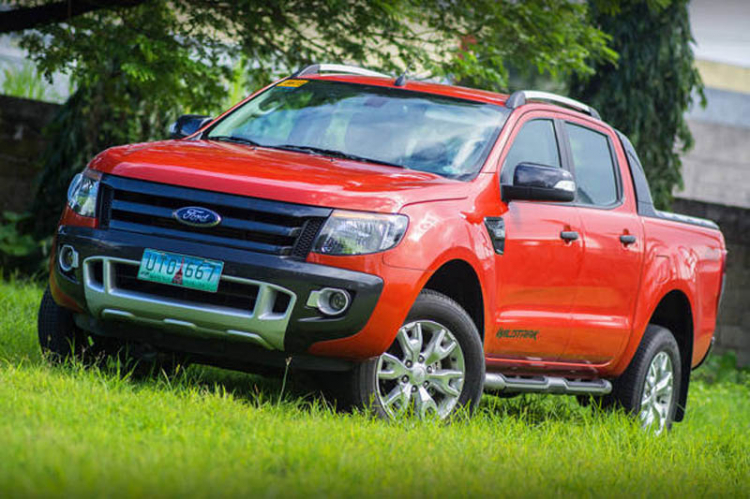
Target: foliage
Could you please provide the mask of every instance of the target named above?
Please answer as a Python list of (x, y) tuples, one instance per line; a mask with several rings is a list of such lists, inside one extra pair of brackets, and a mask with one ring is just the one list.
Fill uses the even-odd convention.
[[(588, 20), (586, 4), (564, 0), (553, 0), (516, 2), (489, 0), (480, 0), (469, 3), (457, 2), (455, 6), (458, 11), (448, 15), (438, 9), (426, 11), (427, 23), (449, 33), (454, 37), (463, 40), (461, 46), (455, 47), (447, 61), (438, 63), (444, 65), (442, 70), (452, 75), (463, 84), (498, 91), (508, 90), (510, 73), (514, 70), (524, 72), (527, 80), (536, 80), (536, 74), (559, 81), (574, 74), (583, 77), (593, 75), (595, 63), (613, 63), (617, 58), (617, 53), (607, 46), (609, 37)], [(455, 15), (465, 20), (457, 26), (454, 21)], [(442, 68), (433, 66), (433, 70), (439, 73)]]
[(750, 367), (738, 368), (738, 363), (736, 354), (732, 351), (728, 351), (721, 355), (715, 354), (710, 354), (703, 365), (695, 374), (696, 379), (712, 384), (721, 383), (745, 383), (750, 384)]
[(625, 2), (618, 6), (608, 5), (600, 1), (590, 0), (591, 22), (612, 37), (611, 47), (619, 54), (618, 64), (596, 63), (594, 77), (573, 76), (572, 94), (596, 107), (604, 119), (628, 135), (638, 152), (647, 174), (654, 200), (658, 208), (667, 209), (671, 205), (673, 189), (682, 185), (680, 155), (692, 147), (693, 139), (684, 117), (696, 94), (700, 97), (701, 105), (705, 104), (702, 81), (693, 63), (692, 38), (688, 15), (687, 0), (660, 0)]
[(614, 61), (614, 53), (606, 47), (606, 36), (586, 22), (586, 6), (565, 0), (446, 2), (439, 0), (381, 0), (370, 2), (343, 0), (293, 0), (275, 3), (258, 0), (196, 0), (189, 2), (154, 0), (135, 7), (104, 9), (71, 18), (66, 24), (51, 24), (25, 34), (21, 42), (48, 77), (58, 70), (70, 74), (79, 91), (71, 97), (51, 129), (54, 137), (47, 155), (35, 207), (38, 234), (50, 232), (63, 198), (67, 180), (99, 151), (113, 145), (164, 138), (167, 125), (183, 112), (216, 113), (224, 106), (227, 93), (237, 97), (309, 62), (343, 61), (373, 67), (395, 74), (403, 72), (437, 78), (450, 78), (500, 89), (508, 83), (506, 64), (531, 65), (552, 75), (589, 74), (595, 61)]
[(31, 216), (28, 214), (18, 214), (8, 211), (4, 211), (0, 217), (0, 268), (6, 267), (7, 268), (18, 262), (19, 260), (34, 254), (39, 250), (40, 246), (30, 234), (22, 234), (18, 225)]
[(37, 71), (34, 64), (26, 61), (19, 67), (7, 67), (3, 69), (3, 82), (1, 88), (2, 94), (11, 96), (44, 101), (59, 101), (59, 96), (49, 86), (43, 77)]
[(687, 418), (669, 434), (657, 438), (646, 435), (624, 415), (578, 406), (573, 397), (528, 395), (506, 400), (485, 394), (474, 418), (444, 424), (411, 420), (389, 423), (358, 414), (339, 414), (303, 384), (298, 371), (289, 373), (290, 388), (280, 397), (281, 381), (195, 366), (175, 378), (160, 377), (135, 381), (116, 367), (86, 369), (77, 363), (57, 368), (46, 365), (40, 358), (34, 320), (42, 289), (22, 282), (0, 282), (0, 463), (0, 495), (12, 497), (125, 497), (136, 496), (181, 497), (250, 496), (317, 497), (448, 496), (588, 497), (592, 496), (639, 497), (748, 496), (750, 468), (750, 384), (691, 384)]

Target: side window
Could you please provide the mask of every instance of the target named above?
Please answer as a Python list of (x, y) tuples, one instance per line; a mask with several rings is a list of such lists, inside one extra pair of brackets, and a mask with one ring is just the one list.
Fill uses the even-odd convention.
[(552, 119), (539, 119), (527, 122), (516, 136), (506, 157), (502, 171), (503, 182), (511, 182), (514, 168), (521, 162), (525, 162), (557, 167), (561, 167), (560, 155)]
[(570, 143), (577, 187), (577, 198), (580, 203), (599, 206), (607, 206), (615, 203), (618, 199), (616, 178), (609, 138), (603, 134), (581, 126), (566, 122), (566, 128)]

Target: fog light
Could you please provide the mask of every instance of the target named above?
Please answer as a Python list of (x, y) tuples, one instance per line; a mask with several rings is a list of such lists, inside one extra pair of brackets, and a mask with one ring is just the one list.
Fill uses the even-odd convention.
[(349, 307), (351, 300), (349, 293), (345, 290), (334, 288), (323, 288), (323, 289), (311, 292), (310, 296), (307, 302), (308, 306), (317, 308), (321, 312), (326, 315), (332, 316), (342, 314)]
[(58, 256), (58, 261), (60, 267), (63, 272), (69, 272), (79, 266), (79, 257), (78, 253), (71, 245), (65, 245), (60, 248)]

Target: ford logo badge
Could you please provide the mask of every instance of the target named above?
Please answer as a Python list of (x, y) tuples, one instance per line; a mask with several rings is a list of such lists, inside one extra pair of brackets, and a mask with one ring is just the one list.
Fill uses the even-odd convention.
[(205, 228), (217, 226), (222, 220), (221, 216), (217, 213), (211, 210), (204, 208), (190, 206), (192, 207), (184, 207), (174, 211), (172, 216), (179, 222), (189, 226)]

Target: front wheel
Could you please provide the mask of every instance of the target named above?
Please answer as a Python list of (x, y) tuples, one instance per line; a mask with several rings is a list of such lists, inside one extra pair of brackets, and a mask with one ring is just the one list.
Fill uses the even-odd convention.
[(376, 415), (386, 418), (396, 417), (413, 410), (421, 419), (432, 413), (440, 418), (446, 418), (461, 407), (468, 407), (470, 411), (477, 405), (482, 393), (485, 370), (483, 351), (477, 328), (466, 312), (453, 300), (437, 292), (426, 290), (420, 294), (390, 348), (377, 358), (362, 363), (354, 370), (354, 401), (357, 406), (371, 409)]
[(45, 291), (41, 301), (38, 316), (38, 338), (43, 355), (54, 362), (60, 362), (72, 358), (81, 359), (87, 344), (87, 336), (74, 324), (72, 313), (55, 302), (48, 287)]
[(639, 419), (644, 429), (659, 434), (671, 428), (676, 411), (681, 379), (681, 359), (678, 345), (673, 335), (668, 329), (654, 325), (649, 325), (638, 349), (631, 363), (621, 377), (614, 381), (612, 396), (614, 401)]

